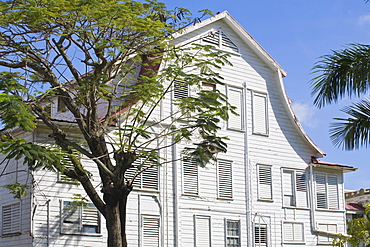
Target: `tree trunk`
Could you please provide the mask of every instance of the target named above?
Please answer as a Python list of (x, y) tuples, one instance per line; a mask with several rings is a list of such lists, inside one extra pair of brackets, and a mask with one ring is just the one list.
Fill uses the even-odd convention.
[(126, 239), (122, 239), (121, 228), (121, 222), (120, 209), (118, 201), (114, 202), (116, 203), (111, 203), (107, 202), (106, 205), (106, 225), (108, 233), (107, 246), (110, 247), (127, 247), (127, 244)]
[(106, 207), (106, 225), (108, 233), (108, 237), (107, 244), (108, 247), (127, 247), (126, 230), (126, 215), (127, 199), (130, 192), (130, 188), (124, 186), (124, 188), (120, 191), (121, 193), (105, 195)]

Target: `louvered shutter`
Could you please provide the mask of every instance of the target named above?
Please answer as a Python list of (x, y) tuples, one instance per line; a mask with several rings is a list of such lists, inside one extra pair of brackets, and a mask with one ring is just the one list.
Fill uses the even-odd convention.
[(22, 232), (21, 231), (21, 216), (20, 203), (14, 203), (16, 204), (7, 205), (2, 207), (2, 235), (13, 234)]
[(304, 172), (296, 171), (296, 197), (295, 195), (296, 205), (298, 207), (307, 207), (307, 188), (306, 175)]
[(337, 176), (333, 176), (329, 175), (327, 176), (328, 184), (328, 208), (331, 209), (338, 209), (338, 203), (339, 205), (338, 198), (338, 185)]
[(158, 190), (158, 167), (151, 167), (146, 170), (141, 174), (142, 176), (142, 188), (147, 189), (151, 189)]
[(243, 129), (243, 110), (242, 112), (243, 106), (243, 96), (242, 89), (230, 87), (228, 87), (228, 102), (233, 106), (234, 106), (238, 108), (234, 111), (239, 115), (232, 114), (231, 112), (229, 113), (228, 128), (232, 129), (241, 130)]
[[(127, 180), (131, 180), (136, 172), (137, 172), (137, 167), (135, 166), (133, 167), (128, 169), (125, 173), (125, 177)], [(133, 182), (133, 187), (137, 189), (141, 188), (141, 174), (137, 176)]]
[(183, 162), (183, 190), (184, 194), (187, 194), (198, 195), (198, 166), (194, 159), (184, 159)]
[(303, 224), (299, 223), (293, 223), (293, 228), (294, 236), (293, 241), (298, 242), (302, 242), (304, 241), (303, 236)]
[(215, 31), (213, 32), (209, 32), (206, 37), (203, 38), (203, 42), (204, 41), (211, 44), (218, 46), (219, 46), (220, 42), (220, 38), (219, 31)]
[(264, 199), (271, 200), (272, 198), (272, 186), (271, 167), (269, 166), (258, 165), (258, 170), (259, 194), (259, 199)]
[(283, 172), (283, 182), (282, 180), (283, 186), (283, 194), (284, 203), (283, 201), (284, 206), (295, 206), (294, 198), (294, 194), (293, 189), (294, 189), (292, 181), (293, 181), (293, 171), (285, 170)]
[(258, 247), (267, 247), (267, 227), (268, 226), (260, 224), (262, 225), (256, 225), (254, 230), (255, 238), (255, 246)]
[(267, 96), (264, 94), (262, 94), (254, 92), (253, 95), (253, 133), (258, 134), (266, 135), (268, 134), (268, 130), (267, 103)]
[(284, 241), (290, 242), (288, 241), (294, 241), (294, 240), (293, 223), (287, 222), (283, 224), (284, 236)]
[(100, 232), (99, 225), (100, 225), (99, 220), (99, 213), (97, 209), (93, 204), (89, 203), (84, 207), (82, 207), (82, 232), (94, 233), (98, 233)]
[(145, 247), (158, 247), (160, 243), (159, 219), (159, 217), (155, 216), (143, 216), (142, 219), (142, 228), (143, 236), (142, 238), (143, 242), (142, 246)]
[(210, 223), (210, 217), (204, 216), (196, 216), (195, 220), (196, 222), (196, 230), (195, 228), (196, 234), (196, 243), (195, 247), (210, 247), (211, 245)]
[(222, 47), (225, 47), (230, 49), (235, 52), (239, 52), (239, 50), (237, 46), (224, 32), (220, 30), (222, 39), (221, 45), (222, 43)]
[(221, 198), (227, 198), (231, 199), (233, 197), (233, 193), (232, 188), (233, 188), (232, 179), (232, 162), (223, 160), (219, 160), (218, 163), (218, 196)]
[(187, 97), (189, 97), (189, 89), (188, 85), (184, 82), (179, 81), (175, 81), (174, 84), (174, 98), (177, 99), (181, 99)]
[(316, 174), (316, 194), (317, 204), (317, 208), (327, 208), (327, 201), (326, 182), (326, 176), (323, 174)]

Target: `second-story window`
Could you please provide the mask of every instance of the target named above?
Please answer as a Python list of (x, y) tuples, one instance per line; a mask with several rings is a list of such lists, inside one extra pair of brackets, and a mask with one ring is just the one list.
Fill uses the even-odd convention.
[(285, 206), (298, 207), (302, 207), (306, 208), (307, 206), (307, 194), (306, 175), (303, 171), (289, 170), (283, 170), (282, 185), (283, 183), (283, 205)]
[(336, 175), (321, 173), (316, 173), (315, 177), (316, 187), (316, 202), (317, 208), (326, 209), (339, 209), (339, 200), (338, 195), (339, 197), (338, 188), (338, 178)]
[(183, 184), (183, 193), (189, 195), (198, 195), (199, 192), (198, 171), (199, 166), (195, 160), (190, 158), (185, 158), (182, 160)]
[(272, 200), (272, 177), (271, 166), (265, 165), (257, 165), (258, 175), (258, 199), (263, 200)]

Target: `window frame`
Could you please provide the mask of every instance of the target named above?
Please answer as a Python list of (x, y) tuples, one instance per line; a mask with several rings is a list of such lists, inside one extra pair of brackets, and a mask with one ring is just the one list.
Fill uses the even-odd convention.
[[(272, 174), (273, 176), (272, 166), (270, 165), (261, 164), (257, 164), (257, 177), (258, 195), (258, 200), (263, 201), (273, 201), (273, 185)], [(261, 180), (261, 168), (268, 168), (269, 170), (269, 175), (271, 177), (266, 179), (270, 181), (270, 183), (269, 184), (263, 183), (265, 179)], [(261, 194), (263, 193), (261, 192), (266, 193), (263, 191), (262, 190), (262, 185), (266, 185), (266, 187), (269, 186), (270, 196), (271, 197), (263, 197)]]
[[(252, 95), (252, 133), (256, 135), (267, 136), (269, 136), (269, 124), (268, 103), (268, 94), (266, 93), (254, 91), (253, 90), (251, 91)], [(264, 108), (264, 123), (259, 123), (258, 120), (259, 112), (256, 108), (256, 107), (260, 108)], [(264, 106), (257, 105), (257, 98), (255, 97), (260, 97), (264, 98)], [(260, 127), (261, 124), (264, 124), (264, 127)]]
[[(146, 244), (145, 239), (145, 234), (146, 230), (145, 226), (147, 222), (146, 223), (145, 219), (156, 220), (157, 222), (157, 227), (155, 230), (157, 231), (156, 234), (158, 245), (159, 246), (160, 246), (161, 240), (161, 220), (159, 215), (154, 215), (142, 214), (141, 217), (141, 225), (140, 229), (141, 237), (141, 242), (140, 246), (144, 246)], [(152, 235), (154, 234), (150, 234)], [(149, 236), (151, 237), (153, 236)], [(152, 228), (153, 230), (153, 227)]]
[[(182, 181), (182, 191), (183, 195), (191, 196), (195, 196), (198, 197), (199, 195), (199, 165), (193, 158), (189, 157), (183, 156), (181, 160)], [(187, 183), (189, 181), (192, 182), (194, 178), (194, 180), (196, 180), (196, 192), (192, 192), (192, 188), (188, 188)], [(193, 166), (195, 167), (193, 172), (192, 170), (190, 175), (185, 174), (185, 166), (183, 165), (189, 166), (187, 167)], [(193, 178), (189, 180), (189, 177)], [(184, 181), (187, 179), (188, 179), (188, 181)], [(196, 178), (193, 177), (197, 176), (196, 177)]]
[[(160, 170), (158, 166), (149, 167), (149, 165), (143, 167), (147, 169), (139, 174), (135, 179), (132, 185), (133, 185), (133, 190), (148, 191), (152, 191), (157, 192), (161, 189), (159, 188), (160, 184)], [(134, 167), (127, 170), (125, 174), (125, 178), (129, 179), (135, 174), (137, 170), (136, 166), (140, 166), (143, 159), (139, 158), (132, 164)], [(145, 178), (147, 178), (148, 177), (144, 175), (149, 172), (152, 177), (154, 173), (155, 175), (156, 173), (156, 181), (153, 182), (156, 183), (156, 186), (145, 186)]]
[[(228, 160), (221, 159), (217, 159), (217, 193), (218, 199), (223, 199), (232, 200), (233, 198), (233, 165), (232, 167), (233, 162)], [(221, 171), (220, 168), (225, 166), (221, 166), (220, 164), (223, 164), (227, 167), (224, 169), (229, 169), (229, 171)], [(227, 191), (225, 192), (222, 191)]]
[[(283, 224), (283, 242), (286, 243), (303, 244), (305, 243), (304, 224), (303, 222), (302, 222), (284, 221)], [(286, 239), (285, 229), (285, 225), (288, 225), (286, 224), (291, 224), (292, 226), (292, 230), (293, 240), (290, 240)], [(295, 240), (296, 232), (295, 233), (296, 227), (295, 229), (294, 225), (300, 225), (301, 227), (301, 231), (302, 239), (298, 240)]]
[[(328, 234), (325, 234), (319, 233), (317, 239), (319, 245), (331, 245), (334, 238), (335, 237)], [(319, 223), (318, 226), (320, 231), (327, 232), (331, 232), (329, 229), (329, 226), (334, 226), (335, 228), (335, 232), (332, 232), (334, 234), (338, 233), (338, 226), (337, 224), (333, 224)], [(323, 229), (324, 228), (326, 229)]]
[[(228, 101), (232, 106), (236, 106), (237, 108), (235, 111), (240, 115), (235, 115), (230, 112), (230, 109), (229, 112), (229, 118), (227, 122), (227, 129), (232, 130), (241, 131), (245, 131), (245, 106), (244, 101), (245, 103), (244, 89), (242, 88), (226, 85), (226, 89)], [(238, 105), (234, 105), (230, 103), (230, 99), (235, 100), (233, 99), (237, 96), (233, 97), (231, 96), (232, 92), (233, 91), (237, 93), (240, 93), (240, 99), (239, 97), (240, 102), (238, 102)], [(241, 126), (236, 126), (239, 125)]]
[[(229, 219), (225, 219), (225, 246), (228, 247), (229, 245), (228, 240), (231, 239), (237, 239), (238, 244), (237, 245), (238, 247), (241, 246), (241, 225), (240, 220)], [(229, 222), (237, 223), (237, 234), (235, 235), (230, 235), (229, 232)]]
[[(3, 205), (2, 208), (2, 215), (1, 232), (1, 236), (4, 237), (17, 235), (21, 235), (22, 227), (22, 211), (21, 206), (22, 206), (20, 202), (10, 203), (12, 204)], [(5, 228), (11, 228), (8, 230), (4, 232), (4, 229), (7, 229)], [(9, 226), (5, 226), (8, 222)], [(6, 214), (11, 214), (7, 217)]]
[[(216, 29), (218, 30), (213, 29), (205, 35), (202, 38), (202, 43), (205, 43), (206, 45), (210, 45), (214, 46), (215, 49), (222, 50), (222, 51), (240, 56), (240, 50), (238, 46), (234, 40), (225, 32), (220, 28)], [(216, 36), (214, 37), (209, 37), (211, 36)], [(230, 43), (233, 45), (228, 45)]]
[[(339, 194), (340, 196), (339, 189), (339, 176), (336, 174), (331, 174), (320, 172), (315, 172), (315, 197), (316, 203), (315, 205), (316, 209), (321, 210), (341, 210), (341, 207), (339, 201), (340, 201)], [(333, 191), (333, 184), (330, 184), (329, 177), (337, 179), (336, 180), (336, 181), (334, 189)], [(323, 176), (325, 180), (324, 182), (318, 183), (318, 176)], [(321, 204), (325, 203), (325, 207), (320, 205), (319, 207), (319, 203)], [(324, 197), (323, 198), (323, 193), (326, 196)], [(333, 196), (333, 193), (335, 193), (335, 196)], [(334, 203), (336, 205), (333, 207)], [(322, 191), (325, 190), (325, 193)], [(324, 200), (325, 199), (324, 203), (322, 200)], [(320, 193), (320, 197), (319, 199), (319, 195)]]
[[(305, 170), (301, 170), (286, 168), (282, 168), (282, 201), (283, 207), (304, 208), (308, 208), (308, 199), (307, 201), (308, 193), (307, 195), (308, 190), (308, 186), (307, 173)], [(291, 194), (292, 198), (293, 205), (286, 205), (286, 201), (285, 199), (287, 194), (285, 194), (286, 190), (285, 186), (286, 184), (286, 179), (284, 175), (284, 173), (290, 173), (292, 174), (290, 182), (291, 189), (292, 195)], [(304, 184), (305, 191), (300, 190), (301, 185), (297, 184), (301, 181), (297, 179), (300, 175), (305, 177)], [(302, 201), (303, 199), (299, 197), (301, 193), (301, 192), (305, 193), (304, 204), (304, 206)]]
[[(210, 216), (202, 215), (194, 215), (194, 246), (197, 247), (211, 247), (212, 245), (212, 229), (211, 231), (212, 225), (211, 218)], [(203, 234), (201, 238), (198, 238), (198, 235), (199, 229), (204, 229), (203, 226), (205, 225), (201, 224), (200, 220), (207, 220), (208, 222), (208, 229), (206, 229), (206, 232), (208, 232), (208, 239), (209, 245), (207, 246), (204, 245), (201, 243), (199, 243), (203, 245), (199, 245), (198, 244), (198, 239), (204, 239), (204, 235)], [(204, 232), (203, 230), (202, 232)]]
[[(253, 228), (253, 242), (255, 247), (265, 247), (269, 246), (268, 235), (268, 225), (264, 223), (254, 223)], [(260, 240), (261, 240), (261, 229), (265, 229), (265, 239), (262, 243)], [(258, 238), (257, 240), (257, 235), (256, 233), (258, 229)], [(259, 240), (258, 242), (256, 241)]]
[[(86, 206), (88, 206), (94, 210), (92, 211), (96, 211), (96, 218), (97, 224), (95, 225), (84, 224), (84, 207), (79, 205), (74, 206), (78, 209), (77, 215), (78, 219), (78, 226), (73, 227), (73, 229), (69, 229), (64, 225), (67, 224), (71, 224), (71, 227), (72, 225), (77, 223), (70, 223), (64, 222), (66, 218), (65, 213), (65, 204), (72, 204), (70, 205), (76, 204), (76, 202), (65, 200), (60, 200), (60, 234), (67, 235), (76, 235), (97, 236), (101, 236), (101, 216), (99, 210), (92, 204), (94, 203), (87, 203)], [(89, 232), (83, 231), (83, 226), (92, 226), (96, 227), (96, 228), (95, 232)]]

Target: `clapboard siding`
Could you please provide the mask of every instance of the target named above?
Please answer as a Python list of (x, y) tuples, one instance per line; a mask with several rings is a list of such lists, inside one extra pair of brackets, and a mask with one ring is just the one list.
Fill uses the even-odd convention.
[[(248, 242), (253, 243), (253, 225), (263, 224), (267, 226), (267, 234), (268, 246), (297, 246), (284, 241), (284, 222), (298, 223), (303, 225), (304, 242), (309, 246), (317, 246), (317, 235), (311, 231), (321, 223), (330, 222), (337, 225), (337, 231), (344, 234), (343, 187), (343, 173), (317, 168), (313, 171), (338, 175), (339, 210), (316, 210), (316, 202), (308, 196), (315, 193), (314, 180), (307, 184), (307, 195), (308, 203), (306, 208), (288, 207), (283, 206), (283, 193), (282, 174), (284, 169), (306, 171), (307, 179), (311, 177), (309, 166), (312, 156), (318, 155), (317, 149), (305, 139), (289, 110), (280, 79), (281, 68), (269, 62), (267, 55), (257, 51), (254, 43), (233, 28), (234, 23), (215, 16), (216, 21), (210, 21), (207, 25), (197, 24), (174, 41), (180, 45), (192, 41), (203, 44), (202, 37), (212, 30), (221, 30), (238, 46), (239, 52), (230, 52), (229, 60), (234, 66), (225, 65), (220, 72), (225, 85), (216, 85), (217, 89), (226, 94), (229, 87), (236, 88), (242, 92), (243, 98), (240, 107), (243, 117), (243, 127), (239, 130), (230, 130), (226, 121), (220, 121), (220, 135), (229, 137), (227, 154), (217, 153), (217, 159), (231, 162), (232, 178), (232, 198), (219, 198), (217, 163), (211, 162), (198, 170), (198, 193), (192, 195), (184, 193), (183, 187), (184, 181), (181, 151), (193, 143), (202, 141), (196, 138), (176, 144), (174, 148), (168, 148), (161, 151), (160, 156), (165, 160), (176, 160), (159, 167), (159, 187), (157, 191), (134, 189), (128, 199), (127, 217), (128, 241), (129, 246), (142, 246), (144, 240), (142, 227), (143, 219), (155, 219), (156, 224), (150, 225), (150, 230), (159, 235), (159, 246), (175, 246), (178, 241), (180, 247), (195, 246), (197, 219), (202, 219), (198, 226), (206, 226), (209, 218), (210, 234), (210, 246), (225, 246), (226, 236), (225, 229), (227, 220), (239, 221), (240, 230), (240, 247), (246, 247)], [(105, 218), (101, 217), (101, 234), (94, 236), (60, 234), (60, 210), (61, 200), (69, 201), (74, 194), (86, 194), (79, 186), (59, 182), (57, 174), (47, 171), (39, 171), (32, 173), (19, 171), (17, 176), (8, 176), (0, 180), (0, 186), (16, 181), (35, 182), (32, 191), (22, 202), (22, 235), (13, 237), (0, 238), (0, 246), (45, 246), (47, 241), (47, 204), (49, 204), (50, 225), (49, 242), (51, 246), (106, 246)], [(268, 135), (253, 134), (253, 92), (266, 94), (268, 116)], [(258, 199), (258, 165), (265, 165), (271, 168), (272, 200), (262, 200)], [(167, 95), (155, 110), (154, 115), (155, 119), (163, 119), (176, 110), (171, 95)], [(47, 129), (40, 126), (33, 135), (25, 136), (30, 140), (45, 144), (52, 143)], [(93, 183), (99, 193), (100, 182), (96, 165), (86, 158), (82, 158), (83, 164), (93, 175)], [(53, 99), (52, 113), (64, 120), (73, 120), (69, 113), (57, 113), (57, 99)], [(68, 137), (78, 138), (78, 131), (73, 132), (73, 124), (64, 123)], [(11, 172), (24, 169), (21, 163), (12, 161), (13, 165), (8, 168)], [(0, 187), (0, 193), (8, 203), (15, 200)], [(105, 111), (105, 102), (101, 101), (98, 108)], [(151, 131), (160, 132), (161, 126), (154, 126)], [(194, 96), (196, 91), (190, 87), (190, 95)], [(171, 123), (169, 118), (164, 124)], [(158, 223), (160, 229), (154, 229)]]

